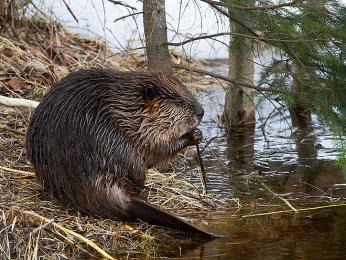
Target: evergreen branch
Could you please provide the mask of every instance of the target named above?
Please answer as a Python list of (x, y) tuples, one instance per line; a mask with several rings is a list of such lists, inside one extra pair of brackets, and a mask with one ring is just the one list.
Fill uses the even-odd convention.
[[(199, 0), (206, 3), (207, 3), (213, 8), (230, 19), (231, 21), (236, 23), (243, 27), (246, 30), (257, 39), (263, 42), (278, 48), (278, 44), (275, 44), (275, 41), (270, 41), (269, 39), (261, 37), (255, 30), (241, 21), (229, 12), (216, 4), (217, 2), (216, 2), (212, 0)], [(286, 43), (287, 42), (281, 42), (284, 47), (285, 52), (293, 59), (298, 62), (298, 64), (304, 65), (303, 64), (301, 60), (299, 60), (299, 59)]]
[(266, 92), (264, 91), (281, 94), (285, 93), (279, 90), (280, 89), (272, 88), (264, 88), (254, 85), (235, 81), (227, 77), (214, 73), (205, 70), (197, 69), (189, 67), (179, 64), (172, 64), (172, 67), (175, 68), (182, 69), (200, 74), (206, 75), (219, 79), (232, 83), (234, 86), (238, 87), (240, 86), (245, 87), (256, 90), (262, 92)]
[[(199, 0), (208, 4), (213, 8), (230, 19), (231, 21), (235, 22), (240, 25), (249, 32), (249, 33), (258, 38), (262, 37), (251, 28), (247, 25), (239, 20), (239, 19), (235, 17), (229, 12), (225, 10), (219, 6), (214, 3), (219, 3), (211, 0)], [(262, 41), (263, 41), (269, 44), (269, 42), (263, 39)]]
[(286, 3), (278, 4), (263, 6), (244, 6), (232, 5), (228, 5), (222, 2), (212, 1), (208, 1), (211, 3), (216, 6), (218, 6), (232, 8), (245, 11), (249, 11), (253, 10), (255, 11), (260, 10), (258, 11), (265, 10), (272, 10), (279, 9), (285, 7), (290, 7), (295, 5), (299, 3), (300, 2), (304, 2), (301, 0), (295, 0)]

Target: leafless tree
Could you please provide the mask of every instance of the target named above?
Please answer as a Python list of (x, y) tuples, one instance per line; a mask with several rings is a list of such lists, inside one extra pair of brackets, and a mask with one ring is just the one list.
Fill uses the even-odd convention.
[(153, 70), (160, 70), (166, 72), (171, 72), (171, 65), (168, 47), (165, 43), (167, 43), (167, 28), (166, 21), (165, 4), (165, 0), (143, 0), (143, 18), (145, 37), (146, 46), (147, 62), (148, 69)]

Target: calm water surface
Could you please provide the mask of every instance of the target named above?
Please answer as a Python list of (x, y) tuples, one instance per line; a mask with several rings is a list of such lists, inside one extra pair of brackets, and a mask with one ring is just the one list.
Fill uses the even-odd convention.
[[(190, 240), (186, 240), (170, 244), (159, 245), (158, 253), (159, 257), (190, 259), (346, 259), (346, 207), (341, 207), (309, 211), (302, 213), (285, 213), (245, 218), (241, 217), (247, 214), (290, 209), (285, 204), (266, 189), (263, 184), (288, 201), (296, 208), (304, 208), (331, 204), (346, 203), (346, 182), (342, 173), (334, 166), (337, 153), (333, 147), (334, 139), (328, 130), (313, 116), (310, 124), (304, 127), (292, 126), (287, 109), (278, 103), (274, 106), (280, 107), (280, 112), (275, 111), (273, 104), (267, 101), (258, 106), (257, 122), (255, 126), (233, 133), (230, 138), (225, 137), (225, 132), (218, 122), (222, 110), (224, 95), (223, 89), (216, 87), (199, 94), (199, 98), (206, 112), (201, 128), (207, 141), (213, 139), (203, 153), (206, 171), (208, 176), (208, 189), (209, 193), (222, 199), (229, 198), (229, 209), (222, 212), (213, 210), (203, 220), (208, 222), (207, 230), (225, 236), (207, 243)], [(200, 180), (196, 165), (193, 161), (185, 173), (191, 181), (200, 186)]]

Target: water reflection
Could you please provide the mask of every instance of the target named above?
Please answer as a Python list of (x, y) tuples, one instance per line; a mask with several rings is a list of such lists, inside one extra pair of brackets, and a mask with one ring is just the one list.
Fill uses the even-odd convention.
[(230, 167), (235, 169), (239, 171), (251, 172), (254, 168), (255, 150), (254, 151), (255, 131), (255, 123), (250, 125), (244, 126), (236, 128), (231, 128), (229, 133), (227, 135), (227, 155), (229, 162)]
[(316, 144), (317, 144), (317, 141), (313, 126), (310, 112), (306, 110), (301, 111), (299, 110), (290, 110), (292, 126), (295, 130), (293, 134), (295, 140), (298, 156), (298, 160), (300, 165), (306, 165), (311, 168), (314, 168), (317, 160), (317, 156), (318, 152)]
[(180, 259), (289, 259), (345, 259), (346, 255), (346, 250), (345, 246), (346, 240), (346, 208), (338, 210), (331, 210), (321, 211), (312, 215), (283, 215), (272, 217), (241, 220), (229, 218), (225, 218), (218, 223), (219, 228), (231, 235), (229, 237), (212, 241), (188, 253), (182, 255)]
[[(224, 130), (216, 120), (221, 109), (214, 105), (223, 100), (224, 91), (220, 88), (199, 94), (206, 112), (201, 128), (206, 139), (214, 138), (203, 154), (208, 180), (209, 193), (221, 198), (236, 198), (241, 206), (240, 208), (230, 204), (230, 210), (223, 212), (212, 212), (204, 220), (209, 222), (208, 231), (226, 235), (226, 237), (206, 243), (185, 239), (159, 246), (159, 256), (186, 259), (346, 259), (346, 207), (311, 211), (295, 214), (276, 214), (264, 217), (242, 218), (241, 216), (251, 213), (268, 212), (287, 209), (287, 205), (263, 187), (262, 182), (298, 209), (320, 205), (346, 202), (346, 181), (340, 170), (335, 167), (334, 162), (336, 154), (330, 133), (318, 121), (314, 115), (295, 114), (290, 121), (290, 111), (284, 108), (278, 113), (274, 113), (268, 117), (273, 109), (269, 102), (258, 109), (261, 116), (267, 120), (264, 137), (262, 129), (263, 121), (259, 120), (256, 125), (236, 130), (226, 137)], [(199, 174), (192, 165), (188, 171), (189, 180), (200, 186)]]
[[(292, 126), (295, 130), (293, 133), (294, 141), (295, 141), (298, 158), (298, 168), (299, 166), (298, 174), (296, 174), (295, 179), (299, 176), (304, 184), (305, 182), (305, 193), (311, 194), (315, 188), (317, 178), (323, 171), (317, 169), (322, 166), (317, 159), (318, 152), (317, 145), (317, 139), (315, 133), (314, 128), (312, 124), (311, 114), (308, 110), (304, 109), (294, 109), (290, 110)], [(291, 186), (286, 184), (285, 186)]]

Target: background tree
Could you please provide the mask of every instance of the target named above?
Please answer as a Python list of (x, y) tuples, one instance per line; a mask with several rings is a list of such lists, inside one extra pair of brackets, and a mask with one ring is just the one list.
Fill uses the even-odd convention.
[(166, 21), (165, 4), (165, 0), (143, 0), (143, 18), (145, 37), (146, 48), (147, 62), (148, 69), (153, 70), (160, 70), (166, 72), (171, 72), (171, 68), (170, 59), (167, 43), (167, 28)]
[[(346, 93), (346, 7), (338, 1), (318, 1), (317, 5), (309, 2), (296, 0), (284, 3), (274, 4), (269, 0), (262, 1), (255, 6), (251, 6), (247, 1), (225, 0), (221, 2), (206, 0), (200, 0), (207, 3), (220, 13), (226, 16), (232, 21), (242, 27), (248, 33), (241, 35), (245, 38), (251, 38), (275, 48), (277, 54), (269, 65), (265, 67), (257, 86), (268, 87), (276, 90), (279, 96), (291, 107), (295, 108), (299, 107), (308, 108), (329, 126), (335, 135), (339, 137), (337, 146), (346, 152), (346, 142), (345, 138), (346, 130), (346, 105), (345, 101)], [(227, 12), (228, 9), (246, 12), (247, 18), (251, 25), (243, 22), (238, 12)], [(342, 164), (346, 162), (341, 159)]]
[[(229, 63), (229, 77), (230, 79), (240, 83), (253, 84), (254, 76), (253, 49), (253, 43), (252, 39), (246, 38), (237, 34), (248, 34), (245, 28), (230, 19), (230, 30), (233, 34), (230, 38)], [(230, 83), (226, 89), (226, 94), (224, 112), (225, 123), (229, 131), (236, 126), (250, 124), (254, 124), (255, 122), (254, 104), (252, 98), (252, 89), (232, 83)], [(243, 23), (248, 23), (245, 11), (237, 10), (239, 18)], [(256, 1), (250, 0), (246, 2), (250, 5), (254, 5)], [(228, 12), (232, 13), (234, 12), (231, 8)]]

